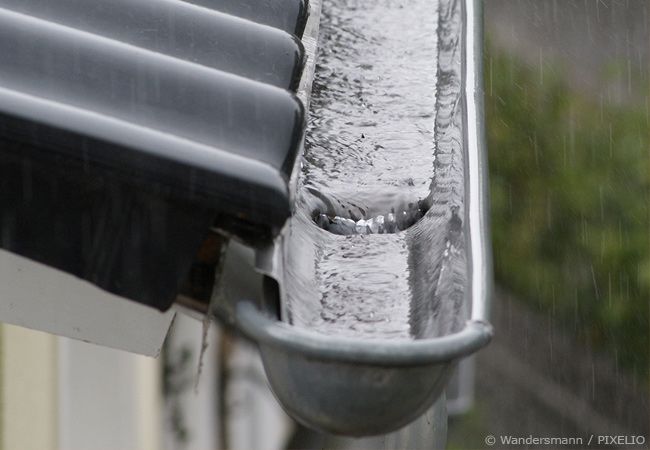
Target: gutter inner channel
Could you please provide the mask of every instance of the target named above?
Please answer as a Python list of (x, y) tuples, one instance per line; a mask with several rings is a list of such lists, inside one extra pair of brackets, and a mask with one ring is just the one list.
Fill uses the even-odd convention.
[(285, 249), (285, 321), (326, 334), (365, 338), (415, 339), (436, 337), (460, 330), (469, 315), (463, 292), (467, 283), (464, 220), (464, 168), (461, 89), (462, 28), (460, 0), (380, 0), (372, 3), (359, 0), (323, 0), (319, 45), (296, 214), (292, 217)]

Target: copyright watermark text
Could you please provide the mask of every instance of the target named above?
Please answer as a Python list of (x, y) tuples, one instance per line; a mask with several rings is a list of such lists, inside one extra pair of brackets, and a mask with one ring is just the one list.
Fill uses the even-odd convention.
[(531, 435), (523, 436), (503, 435), (495, 436), (490, 434), (486, 436), (484, 440), (486, 445), (491, 447), (496, 445), (500, 446), (529, 446), (533, 445), (548, 446), (586, 446), (595, 445), (628, 446), (640, 446), (645, 444), (646, 440), (645, 436), (639, 435), (591, 435), (587, 437), (576, 436), (572, 437), (548, 436), (535, 436)]

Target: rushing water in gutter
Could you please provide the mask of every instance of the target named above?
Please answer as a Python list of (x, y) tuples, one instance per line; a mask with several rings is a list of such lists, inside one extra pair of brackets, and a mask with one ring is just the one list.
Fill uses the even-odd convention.
[(461, 328), (467, 314), (463, 299), (466, 274), (463, 225), (464, 210), (461, 79), (461, 3), (456, 0), (380, 0), (372, 3), (358, 0), (324, 0), (320, 40), (297, 210), (292, 220), (285, 250), (285, 321), (327, 334), (372, 338), (417, 338), (443, 335)]
[[(357, 221), (391, 213), (400, 221), (403, 212), (413, 210), (418, 201), (428, 197), (434, 159), (434, 125), (435, 121), (438, 13), (435, 2), (395, 0), (368, 2), (357, 0), (324, 0), (321, 22), (321, 31), (312, 98), (311, 117), (307, 132), (303, 181), (314, 210), (333, 218), (337, 216)], [(409, 224), (400, 224), (400, 228), (407, 228)]]

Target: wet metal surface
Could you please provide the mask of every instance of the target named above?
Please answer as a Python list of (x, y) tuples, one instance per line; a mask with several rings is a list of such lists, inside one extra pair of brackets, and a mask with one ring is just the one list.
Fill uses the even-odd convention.
[[(335, 65), (339, 77), (326, 80), (331, 84), (316, 86), (312, 117), (328, 117), (329, 107), (350, 118), (344, 122), (333, 116), (325, 128), (312, 126), (297, 194), (296, 210), (273, 247), (256, 252), (256, 268), (279, 282), (281, 322), (272, 311), (263, 311), (246, 300), (235, 305), (234, 320), (241, 331), (259, 344), (270, 386), (287, 411), (298, 421), (314, 429), (353, 436), (380, 435), (400, 428), (422, 415), (441, 394), (457, 361), (488, 344), (493, 331), (487, 320), (491, 288), (491, 277), (486, 172), (481, 95), (481, 6), (478, 0), (465, 2), (441, 1), (427, 7), (424, 3), (381, 2), (359, 8), (355, 3), (326, 2), (323, 39), (349, 29), (349, 36), (328, 47), (321, 43), (321, 52), (346, 52), (353, 41), (360, 55), (374, 52), (377, 67), (391, 45), (382, 40), (399, 39), (401, 29), (387, 24), (402, 23), (403, 8), (418, 8), (412, 24), (426, 37), (431, 29), (438, 40), (431, 62), (437, 81), (431, 86), (423, 86), (422, 96), (434, 91), (431, 146), (422, 146), (421, 158), (408, 167), (415, 173), (418, 162), (429, 165), (429, 191), (406, 190), (382, 181), (391, 180), (393, 166), (399, 169), (399, 157), (385, 166), (375, 159), (391, 155), (376, 148), (355, 148), (346, 154), (333, 145), (355, 129), (354, 94), (342, 77), (357, 70), (355, 56)], [(387, 214), (400, 197), (414, 204), (424, 195), (429, 207), (424, 216), (411, 227), (389, 233), (337, 234), (319, 226), (322, 205), (336, 205), (338, 217), (353, 220), (353, 208), (338, 207), (363, 201), (355, 225)], [(385, 108), (393, 108), (397, 117), (408, 108), (396, 100), (384, 103)], [(318, 166), (316, 157), (334, 151), (340, 163), (331, 166), (329, 156)], [(392, 71), (389, 86), (399, 86), (403, 77)], [(342, 90), (337, 101), (326, 101), (329, 90)], [(376, 102), (392, 93), (386, 89), (376, 91)], [(341, 204), (331, 200), (336, 190), (342, 192)], [(382, 73), (370, 72), (376, 86)], [(327, 70), (328, 60), (324, 58), (318, 71)], [(312, 145), (322, 132), (322, 146)], [(357, 163), (362, 156), (368, 164)], [(360, 189), (364, 182), (371, 190)], [(405, 184), (415, 189), (417, 182)], [(383, 27), (372, 26), (384, 20)]]
[(329, 335), (368, 338), (430, 338), (458, 331), (469, 315), (463, 287), (467, 284), (464, 223), (464, 184), (461, 85), (461, 3), (453, 0), (427, 1), (385, 0), (368, 4), (357, 0), (330, 0), (323, 3), (319, 49), (297, 211), (291, 223), (285, 246), (285, 321)]
[(205, 9), (177, 0), (101, 0), (90, 2), (83, 0), (0, 0), (0, 8), (31, 16), (112, 39), (138, 47), (266, 83), (285, 89), (293, 89), (301, 75), (303, 50), (297, 39), (280, 30), (258, 24), (229, 15)]
[[(209, 32), (214, 16), (200, 8), (169, 3), (166, 12), (179, 20), (156, 28), (155, 39), (132, 34), (128, 39), (93, 8), (76, 12), (77, 1), (61, 0), (56, 16), (34, 17), (0, 7), (0, 248), (80, 277), (115, 295), (167, 311), (176, 298), (193, 261), (211, 225), (249, 241), (270, 240), (279, 233), (293, 209), (288, 184), (303, 142), (304, 108), (300, 100), (286, 90), (202, 65), (210, 55), (199, 52), (185, 60), (177, 58), (175, 42), (191, 47), (193, 33), (203, 24), (201, 36), (216, 36)], [(148, 22), (147, 10), (134, 6), (128, 18), (155, 26), (165, 13)], [(19, 5), (7, 0), (0, 5), (42, 13), (36, 0)], [(262, 26), (251, 26), (268, 36), (282, 34)], [(124, 42), (109, 37), (125, 38)]]

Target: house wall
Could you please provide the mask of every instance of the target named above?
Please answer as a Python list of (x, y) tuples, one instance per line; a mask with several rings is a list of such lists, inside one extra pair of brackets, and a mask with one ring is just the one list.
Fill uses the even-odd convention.
[(160, 364), (155, 359), (97, 346), (15, 326), (3, 324), (0, 329), (0, 450), (113, 450), (117, 449), (156, 450), (161, 449), (162, 399), (160, 392)]

